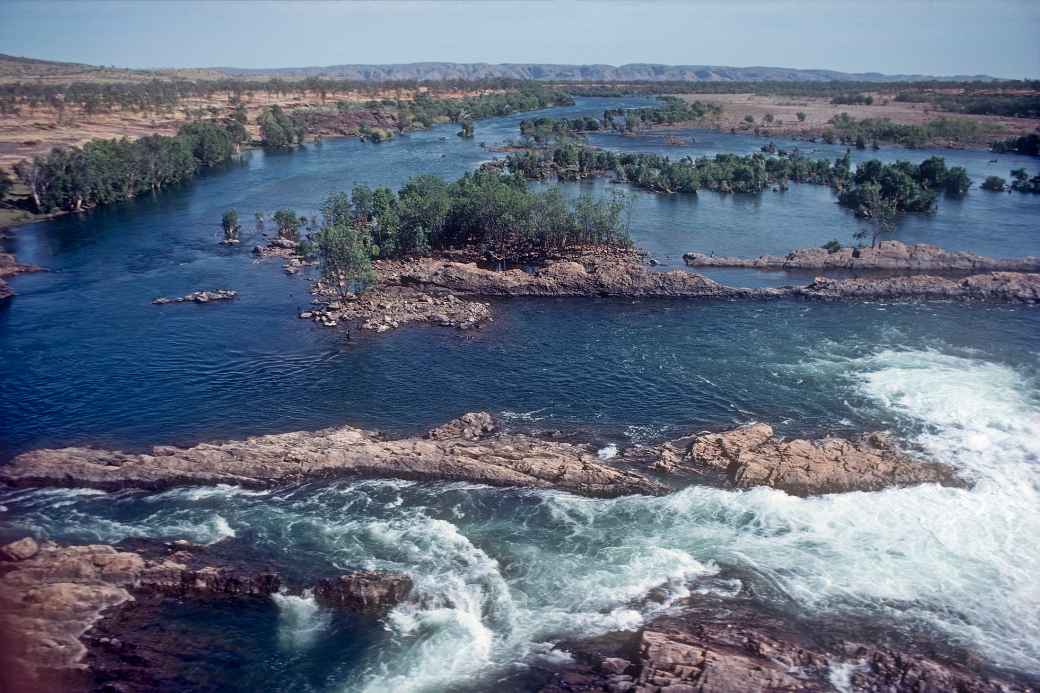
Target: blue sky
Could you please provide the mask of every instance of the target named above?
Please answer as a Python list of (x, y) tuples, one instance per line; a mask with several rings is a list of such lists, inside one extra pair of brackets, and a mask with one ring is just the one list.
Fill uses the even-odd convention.
[(274, 67), (426, 61), (599, 63), (654, 62), (676, 64), (759, 65), (896, 73), (969, 74), (984, 73), (1002, 77), (1040, 77), (1040, 0), (827, 2), (820, 0), (732, 0), (728, 2), (631, 2), (626, 0), (565, 2), (222, 2), (166, 1), (70, 2), (0, 0), (0, 53), (127, 67), (186, 67), (207, 66)]

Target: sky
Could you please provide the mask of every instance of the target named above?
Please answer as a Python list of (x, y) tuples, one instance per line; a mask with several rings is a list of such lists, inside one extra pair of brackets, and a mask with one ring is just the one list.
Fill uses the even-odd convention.
[(422, 61), (588, 63), (624, 64), (629, 62), (811, 68), (908, 74), (982, 74), (1012, 78), (1040, 78), (1040, 0), (877, 0), (858, 2), (811, 0), (762, 0), (633, 2), (629, 0), (438, 2), (342, 2), (104, 1), (0, 0), (0, 53), (55, 60), (130, 67), (293, 67), (359, 63), (397, 63)]

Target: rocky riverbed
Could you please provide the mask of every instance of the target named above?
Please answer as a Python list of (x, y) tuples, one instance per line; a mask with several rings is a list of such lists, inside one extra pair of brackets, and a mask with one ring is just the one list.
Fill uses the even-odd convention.
[[(4, 645), (0, 650), (0, 686), (4, 690), (73, 690), (91, 688), (90, 682), (104, 670), (116, 668), (120, 685), (140, 683), (142, 672), (160, 634), (155, 631), (127, 640), (119, 621), (139, 619), (138, 609), (154, 614), (156, 603), (164, 598), (223, 599), (266, 597), (278, 593), (299, 592), (302, 588), (287, 586), (276, 571), (231, 565), (210, 548), (179, 541), (163, 545), (145, 545), (141, 551), (101, 544), (64, 546), (49, 541), (40, 544), (28, 537), (0, 548), (0, 629)], [(362, 570), (320, 580), (312, 589), (319, 604), (379, 616), (405, 598), (413, 585), (409, 577), (402, 574)], [(103, 617), (116, 624), (106, 624), (106, 629), (124, 638), (86, 635)]]
[(541, 693), (585, 692), (592, 693), (714, 693), (784, 691), (844, 691), (899, 692), (1024, 693), (1034, 690), (1028, 682), (1017, 681), (990, 670), (966, 653), (955, 659), (949, 652), (939, 655), (924, 647), (894, 642), (875, 627), (852, 623), (841, 625), (796, 621), (753, 605), (746, 597), (724, 600), (708, 595), (698, 595), (634, 632), (621, 632), (585, 641), (564, 644), (575, 658), (549, 675), (550, 682), (541, 687)]
[(600, 460), (590, 446), (524, 434), (501, 432), (492, 416), (483, 412), (467, 414), (421, 436), (387, 440), (377, 433), (347, 426), (312, 432), (297, 432), (254, 437), (239, 441), (204, 443), (191, 448), (157, 447), (145, 455), (78, 447), (23, 453), (0, 469), (0, 481), (18, 486), (69, 486), (116, 490), (135, 488), (155, 490), (181, 485), (235, 484), (259, 488), (320, 477), (353, 476), (432, 480), (462, 480), (493, 485), (559, 489), (588, 496), (611, 497), (633, 494), (663, 494), (671, 488), (638, 470), (671, 477), (681, 486), (685, 477), (698, 475), (733, 488), (767, 486), (800, 495), (883, 488), (930, 482), (957, 483), (951, 467), (912, 459), (877, 433), (858, 442), (835, 438), (785, 441), (774, 436), (771, 426), (756, 424), (717, 434), (700, 434), (649, 447), (632, 447), (610, 464)]
[(764, 269), (809, 270), (835, 269), (844, 270), (882, 270), (926, 272), (1040, 272), (1040, 257), (1006, 258), (993, 258), (962, 251), (948, 251), (934, 245), (926, 244), (909, 245), (893, 240), (883, 240), (875, 247), (829, 249), (819, 248), (804, 248), (795, 250), (785, 256), (762, 255), (756, 258), (747, 258), (716, 256), (700, 252), (689, 252), (682, 257), (689, 267), (734, 267)]

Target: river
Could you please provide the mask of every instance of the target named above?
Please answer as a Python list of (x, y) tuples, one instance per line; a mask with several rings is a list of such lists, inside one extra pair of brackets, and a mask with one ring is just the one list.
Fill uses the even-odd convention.
[[(307, 485), (259, 493), (230, 488), (176, 490), (161, 494), (26, 490), (0, 492), (2, 535), (26, 531), (70, 541), (183, 536), (206, 543), (228, 538), (295, 561), (309, 575), (358, 566), (407, 570), (416, 577), (422, 604), (396, 608), (382, 628), (365, 628), (299, 598), (280, 598), (260, 609), (170, 614), (171, 623), (218, 633), (230, 649), (197, 666), (230, 689), (361, 690), (437, 690), (465, 684), (481, 689), (525, 663), (565, 656), (550, 645), (561, 638), (635, 627), (657, 607), (633, 605), (649, 588), (664, 584), (673, 598), (695, 588), (725, 595), (744, 587), (789, 613), (873, 619), (896, 632), (951, 643), (1011, 671), (1040, 675), (1040, 543), (1040, 315), (1035, 308), (944, 303), (771, 303), (548, 299), (496, 301), (496, 322), (474, 333), (422, 327), (351, 339), (295, 317), (310, 300), (305, 277), (284, 275), (277, 261), (256, 262), (249, 252), (258, 235), (231, 249), (218, 245), (221, 213), (234, 206), (244, 219), (288, 205), (310, 216), (327, 193), (361, 183), (396, 186), (419, 172), (455, 177), (494, 155), (479, 146), (514, 137), (525, 114), (479, 122), (473, 142), (443, 126), (378, 145), (331, 139), (290, 154), (248, 153), (242, 161), (161, 195), (20, 228), (4, 244), (21, 259), (52, 270), (12, 280), (17, 297), (0, 310), (0, 461), (31, 448), (83, 444), (130, 449), (349, 423), (399, 433), (418, 431), (470, 410), (491, 410), (510, 426), (571, 430), (603, 447), (635, 445), (686, 431), (763, 420), (785, 434), (855, 433), (885, 428), (920, 453), (955, 466), (974, 483), (971, 489), (915, 488), (799, 499), (766, 488), (741, 493), (695, 486), (664, 498), (584, 499), (557, 492), (512, 491), (467, 485), (379, 481)], [(750, 196), (637, 194), (634, 240), (673, 269), (687, 249), (749, 256), (838, 240), (849, 243), (858, 223), (823, 187), (794, 185), (788, 192)], [(1037, 160), (982, 152), (883, 149), (854, 155), (918, 161), (935, 153), (966, 167), (976, 184), (963, 201), (941, 200), (936, 215), (903, 218), (893, 238), (1000, 256), (1040, 255), (1040, 197), (981, 192), (980, 178), (1022, 165), (1035, 174)], [(660, 137), (593, 136), (601, 146), (699, 155), (755, 151), (766, 139), (692, 130), (694, 145), (668, 148)], [(241, 297), (227, 304), (152, 306), (152, 297), (220, 287), (237, 289)], [(599, 113), (606, 107), (644, 105), (648, 99), (581, 99), (549, 114)], [(731, 269), (717, 276), (740, 286), (790, 282), (786, 274)], [(832, 158), (843, 148), (778, 141)], [(567, 185), (569, 193), (611, 185), (601, 182)], [(228, 675), (228, 657), (242, 665)]]

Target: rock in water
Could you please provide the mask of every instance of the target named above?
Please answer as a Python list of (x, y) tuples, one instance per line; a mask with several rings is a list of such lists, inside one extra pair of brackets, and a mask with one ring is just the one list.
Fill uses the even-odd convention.
[(767, 269), (810, 269), (933, 271), (965, 271), (980, 272), (997, 271), (1040, 272), (1040, 257), (1010, 258), (1006, 259), (986, 257), (963, 251), (947, 251), (937, 246), (926, 244), (909, 245), (893, 240), (884, 240), (875, 247), (847, 248), (832, 251), (822, 248), (805, 248), (795, 250), (785, 256), (761, 256), (757, 258), (718, 257), (699, 252), (688, 252), (682, 257), (687, 265), (693, 267), (741, 267)]
[(786, 440), (774, 436), (773, 428), (762, 422), (719, 433), (697, 435), (668, 442), (652, 448), (632, 451), (628, 456), (635, 462), (652, 465), (658, 471), (694, 474), (713, 472), (724, 477), (728, 485), (737, 488), (768, 486), (798, 495), (877, 490), (889, 487), (932, 482), (958, 484), (953, 468), (946, 465), (913, 459), (901, 452), (882, 435), (872, 434), (855, 441), (832, 437), (815, 440)]
[(31, 537), (24, 537), (24, 538), (10, 543), (0, 547), (0, 559), (7, 561), (20, 561), (29, 559), (36, 555), (39, 551), (39, 547), (36, 541)]
[(299, 432), (253, 437), (245, 440), (201, 444), (191, 448), (155, 447), (149, 455), (80, 448), (40, 450), (21, 455), (0, 468), (0, 480), (17, 485), (82, 486), (113, 490), (128, 488), (162, 489), (178, 485), (227, 483), (249, 486), (266, 486), (317, 477), (354, 476), (441, 480), (461, 480), (494, 485), (560, 489), (591, 496), (665, 493), (667, 488), (641, 475), (602, 464), (588, 446), (543, 440), (532, 436), (508, 434), (483, 435), (495, 426), (489, 415), (475, 412), (434, 430), (429, 435), (384, 441), (378, 434), (347, 426), (314, 432)]
[(161, 305), (173, 303), (183, 303), (187, 302), (204, 303), (234, 299), (239, 294), (235, 291), (226, 289), (220, 289), (213, 291), (198, 291), (190, 293), (180, 297), (160, 297), (152, 300), (153, 304)]
[(411, 578), (403, 573), (372, 571), (356, 571), (336, 578), (320, 580), (314, 587), (314, 598), (321, 604), (368, 614), (381, 615), (402, 601), (410, 591), (413, 585)]

